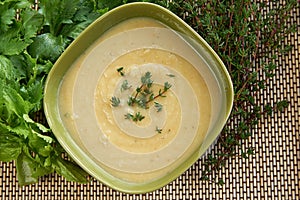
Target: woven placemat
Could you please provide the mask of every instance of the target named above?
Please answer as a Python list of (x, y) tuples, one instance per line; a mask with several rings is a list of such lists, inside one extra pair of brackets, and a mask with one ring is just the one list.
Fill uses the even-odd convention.
[[(123, 193), (113, 190), (96, 180), (88, 184), (80, 184), (68, 182), (56, 174), (44, 177), (36, 184), (20, 187), (16, 178), (15, 162), (5, 163), (0, 162), (0, 199), (6, 200), (20, 199), (24, 200), (29, 199), (56, 199), (82, 200), (87, 199), (157, 199), (161, 200), (166, 199), (274, 199), (295, 200), (300, 199), (300, 144), (299, 137), (300, 83), (300, 11), (298, 9), (293, 11), (293, 16), (286, 22), (290, 24), (297, 24), (298, 28), (297, 32), (288, 36), (284, 43), (292, 45), (293, 49), (290, 53), (284, 56), (280, 56), (277, 61), (278, 66), (276, 76), (269, 80), (269, 87), (259, 96), (259, 101), (272, 103), (282, 99), (287, 99), (291, 104), (283, 113), (275, 114), (271, 117), (262, 120), (253, 134), (247, 145), (255, 148), (255, 154), (247, 160), (239, 157), (229, 159), (227, 164), (220, 173), (225, 182), (223, 187), (208, 182), (200, 181), (201, 173), (200, 165), (203, 161), (200, 158), (192, 167), (170, 184), (156, 191), (147, 194), (133, 195)], [(218, 146), (214, 146), (211, 151), (218, 151)]]

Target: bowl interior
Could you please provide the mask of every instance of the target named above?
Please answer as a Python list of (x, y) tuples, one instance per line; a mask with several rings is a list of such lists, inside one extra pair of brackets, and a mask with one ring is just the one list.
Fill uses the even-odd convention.
[[(74, 160), (90, 174), (105, 184), (117, 190), (130, 193), (143, 193), (155, 190), (169, 183), (190, 167), (198, 158), (204, 154), (217, 137), (225, 124), (231, 110), (233, 101), (233, 89), (229, 74), (221, 60), (208, 44), (197, 33), (178, 17), (169, 11), (157, 5), (148, 3), (131, 3), (117, 8), (103, 15), (92, 24), (73, 42), (56, 62), (48, 76), (45, 89), (44, 105), (46, 117), (50, 127), (61, 144)], [(84, 143), (83, 138), (73, 130), (72, 124), (66, 125), (60, 113), (61, 109), (59, 105), (60, 93), (62, 83), (67, 73), (75, 62), (94, 46), (99, 39), (104, 37), (105, 33), (124, 21), (138, 17), (149, 18), (155, 20), (166, 26), (185, 42), (194, 53), (187, 59), (191, 62), (197, 63), (201, 62), (203, 67), (198, 69), (204, 80), (208, 88), (211, 104), (211, 113), (208, 126), (204, 136), (201, 141), (201, 144), (196, 145), (193, 149), (187, 156), (178, 158), (174, 165), (167, 169), (158, 169), (156, 173), (161, 174), (159, 177), (152, 180), (134, 182), (121, 178), (123, 174), (102, 164), (88, 148)], [(138, 177), (146, 174), (141, 173), (140, 175), (133, 175)], [(110, 46), (109, 49), (120, 48)], [(72, 85), (71, 87), (76, 88), (81, 87)], [(131, 176), (135, 173), (130, 173), (126, 176)], [(173, 51), (180, 55), (180, 52)], [(152, 173), (148, 173), (150, 177)]]

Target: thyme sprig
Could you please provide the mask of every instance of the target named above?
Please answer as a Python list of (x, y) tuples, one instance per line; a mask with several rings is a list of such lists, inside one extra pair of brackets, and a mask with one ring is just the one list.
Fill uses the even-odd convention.
[(153, 81), (151, 78), (152, 76), (150, 72), (146, 72), (141, 78), (141, 85), (137, 87), (135, 91), (136, 91), (134, 96), (129, 96), (128, 100), (127, 102), (129, 106), (133, 106), (136, 104), (140, 107), (146, 109), (148, 108), (148, 104), (156, 99), (160, 97), (165, 97), (165, 95), (164, 94), (170, 89), (172, 85), (170, 83), (166, 82), (164, 83), (164, 87), (163, 89), (159, 89), (158, 94), (155, 95), (152, 89)]
[[(166, 82), (164, 84), (163, 89), (159, 89), (158, 93), (156, 94), (154, 93), (152, 89), (153, 83), (152, 76), (151, 72), (147, 71), (140, 79), (141, 83), (135, 90), (134, 96), (133, 94), (128, 97), (127, 104), (132, 107), (136, 105), (144, 109), (148, 109), (149, 107), (149, 103), (153, 101), (154, 101), (154, 108), (155, 107), (157, 112), (158, 112), (162, 111), (163, 107), (163, 105), (155, 101), (153, 100), (155, 100), (160, 97), (166, 97), (165, 94), (172, 86), (170, 83)], [(127, 119), (131, 120), (135, 122), (142, 121), (145, 117), (139, 112), (135, 112), (137, 113), (127, 113), (124, 115), (126, 120)], [(110, 100), (112, 107), (116, 107), (120, 106), (121, 101), (118, 97), (114, 96), (110, 99)], [(120, 88), (121, 92), (122, 92), (129, 89), (133, 86), (128, 84), (129, 83), (127, 79), (125, 79), (122, 83)], [(121, 67), (117, 69), (117, 71), (121, 76), (125, 76), (124, 69), (125, 68)], [(158, 132), (160, 131), (155, 130)]]
[(139, 112), (137, 112), (133, 114), (129, 113), (126, 113), (125, 115), (125, 119), (129, 119), (135, 122), (141, 121), (146, 117), (144, 116)]
[(162, 111), (163, 105), (157, 102), (154, 102), (154, 107), (156, 108), (157, 112), (158, 112)]
[(159, 89), (158, 93), (155, 97), (153, 93), (152, 93), (148, 99), (149, 100), (145, 102), (148, 103), (152, 101), (153, 101), (159, 97), (165, 97), (165, 96), (164, 94), (170, 89), (172, 85), (170, 83), (166, 82), (165, 81), (163, 90), (161, 89)]
[[(295, 0), (291, 0), (287, 1), (283, 4), (276, 0), (263, 1), (247, 0), (230, 0), (226, 1), (214, 0), (178, 0), (174, 1), (162, 0), (158, 0), (153, 1), (169, 9), (182, 18), (208, 42), (218, 54), (225, 64), (232, 78), (235, 94), (233, 110), (227, 123), (220, 136), (215, 149), (201, 160), (202, 166), (202, 174), (201, 179), (223, 185), (224, 181), (220, 176), (221, 170), (228, 160), (237, 156), (243, 158), (247, 158), (254, 154), (255, 150), (247, 141), (254, 134), (258, 124), (263, 118), (273, 114), (274, 112), (281, 111), (290, 105), (286, 99), (273, 103), (260, 101), (259, 97), (268, 85), (268, 79), (271, 79), (275, 74), (277, 66), (276, 62), (279, 56), (287, 53), (291, 50), (291, 46), (283, 45), (286, 37), (296, 31), (296, 24), (290, 26), (286, 23), (293, 9), (299, 8), (299, 3)], [(271, 4), (272, 10), (268, 9)]]
[(121, 86), (121, 90), (122, 92), (131, 88), (133, 86), (129, 85), (128, 80), (124, 80)]
[(136, 88), (134, 97), (130, 96), (128, 100), (128, 104), (129, 106), (133, 106), (134, 104), (138, 104), (139, 106), (143, 108), (147, 108), (147, 97), (148, 95), (152, 95), (154, 93), (151, 91), (152, 83), (153, 85), (153, 81), (151, 78), (152, 76), (150, 72), (146, 72), (141, 78), (141, 85)]
[(120, 99), (117, 97), (113, 96), (110, 101), (111, 101), (111, 105), (114, 107), (116, 107), (120, 105)]

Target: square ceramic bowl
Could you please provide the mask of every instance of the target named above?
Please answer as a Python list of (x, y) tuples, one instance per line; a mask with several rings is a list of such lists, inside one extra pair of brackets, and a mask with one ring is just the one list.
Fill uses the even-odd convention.
[(231, 110), (233, 102), (233, 86), (226, 68), (218, 56), (208, 44), (190, 27), (173, 13), (162, 7), (149, 3), (132, 3), (115, 8), (99, 18), (86, 29), (66, 50), (57, 61), (48, 76), (45, 88), (44, 106), (47, 120), (53, 132), (61, 144), (72, 158), (85, 170), (95, 178), (114, 189), (129, 193), (146, 193), (160, 188), (178, 177), (203, 155), (218, 136), (226, 122)]

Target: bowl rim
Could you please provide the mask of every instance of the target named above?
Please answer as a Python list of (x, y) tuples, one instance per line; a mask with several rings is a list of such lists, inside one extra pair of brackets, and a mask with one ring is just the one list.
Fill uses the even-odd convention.
[[(127, 193), (147, 193), (158, 189), (166, 185), (178, 177), (194, 164), (200, 156), (204, 154), (210, 146), (217, 138), (224, 126), (230, 114), (233, 104), (234, 93), (231, 79), (226, 67), (215, 51), (213, 50), (203, 38), (179, 17), (167, 9), (156, 4), (145, 2), (136, 2), (122, 5), (107, 12), (98, 18), (81, 33), (67, 48), (55, 63), (48, 75), (46, 80), (44, 92), (44, 110), (47, 121), (55, 136), (61, 145), (72, 158), (79, 165), (92, 176), (108, 186), (116, 190)], [(183, 30), (188, 32), (201, 43), (201, 44), (215, 60), (219, 67), (217, 73), (221, 73), (222, 80), (220, 80), (226, 89), (224, 93), (226, 100), (226, 107), (224, 111), (224, 115), (220, 122), (212, 130), (217, 133), (204, 140), (208, 142), (201, 145), (187, 160), (165, 177), (152, 182), (135, 184), (130, 184), (127, 182), (117, 180), (111, 175), (107, 173), (104, 169), (99, 166), (90, 158), (86, 154), (77, 144), (72, 138), (63, 127), (62, 122), (59, 116), (59, 111), (57, 103), (57, 94), (58, 88), (52, 85), (59, 86), (62, 77), (56, 76), (59, 71), (61, 71), (60, 66), (65, 63), (66, 56), (69, 60), (75, 61), (78, 54), (86, 49), (74, 51), (85, 39), (85, 38), (90, 36), (95, 37), (95, 31), (99, 31), (96, 34), (100, 36), (99, 27), (106, 27), (106, 30), (101, 30), (103, 33), (111, 27), (111, 19), (117, 16), (121, 21), (129, 18), (120, 14), (130, 11), (128, 10), (136, 10), (140, 13), (145, 12), (141, 10), (146, 10), (150, 12), (150, 15), (156, 12), (167, 19), (176, 22), (175, 26), (179, 25)], [(90, 42), (85, 45), (89, 46)]]

